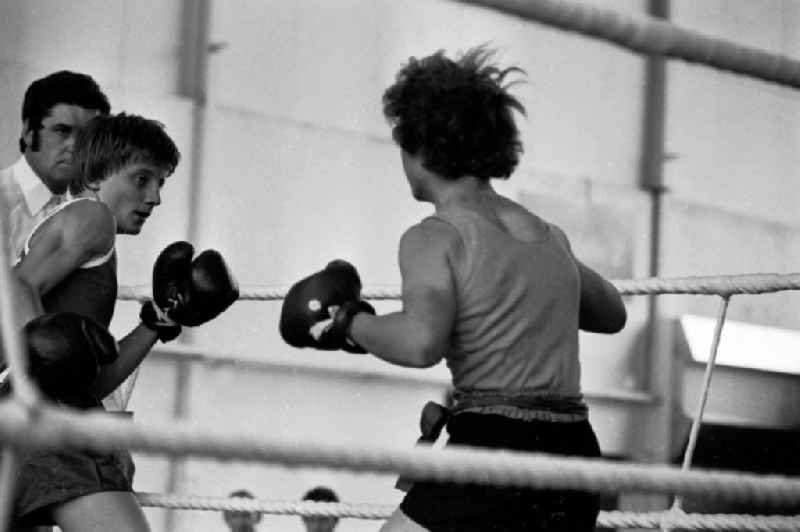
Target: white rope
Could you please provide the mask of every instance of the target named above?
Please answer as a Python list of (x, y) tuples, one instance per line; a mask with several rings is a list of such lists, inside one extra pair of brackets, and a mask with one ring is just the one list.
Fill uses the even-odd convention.
[(657, 55), (705, 65), (722, 70), (795, 88), (800, 88), (800, 62), (785, 56), (738, 44), (731, 41), (704, 35), (652, 17), (633, 17), (599, 7), (560, 0), (459, 0), (465, 3), (482, 6), (568, 31), (609, 42), (640, 54)]
[(739, 294), (759, 294), (800, 289), (800, 273), (781, 274), (771, 273), (707, 276), (695, 276), (672, 278), (653, 278), (637, 280), (612, 281), (622, 295), (688, 294), (728, 296)]
[[(704, 377), (697, 408), (691, 427), (688, 441), (682, 463), (682, 470), (688, 470), (691, 466), (693, 457), (705, 408), (707, 404), (710, 386), (722, 332), (730, 299), (728, 296), (721, 299), (717, 320), (715, 326), (709, 357), (705, 368)], [(676, 496), (673, 505), (673, 510), (680, 510), (682, 503), (680, 496)]]
[(354, 471), (398, 474), (411, 479), (559, 489), (580, 489), (596, 492), (614, 492), (639, 491), (761, 503), (787, 504), (800, 502), (800, 479), (713, 471), (684, 471), (664, 465), (624, 464), (597, 459), (591, 460), (531, 453), (460, 448), (435, 449), (418, 447), (406, 450), (392, 448), (326, 444), (314, 442), (279, 439), (260, 433), (233, 433), (220, 427), (202, 427), (187, 421), (142, 424), (102, 412), (80, 412), (61, 408), (43, 407), (35, 418), (30, 419), (21, 405), (7, 401), (0, 404), (0, 440), (25, 448), (42, 447), (51, 449), (76, 446), (100, 451), (122, 447), (136, 451), (181, 456), (190, 455), (217, 459), (277, 463), (289, 467), (311, 467)]
[[(255, 499), (148, 493), (136, 493), (141, 506), (188, 510), (254, 512), (275, 515), (315, 516), (377, 520), (387, 519), (395, 509), (395, 505), (382, 504), (279, 501), (267, 501)], [(800, 530), (800, 516), (774, 516), (727, 514), (692, 514), (669, 512), (644, 512), (600, 511), (596, 526), (607, 528), (657, 528), (661, 522), (667, 520), (671, 526), (689, 530), (732, 530), (775, 531)]]
[(656, 529), (663, 524), (668, 523), (670, 527), (685, 530), (757, 531), (762, 532), (787, 531), (800, 531), (800, 515), (787, 516), (775, 515), (707, 514), (675, 512), (674, 511), (634, 513), (615, 511), (601, 512), (596, 526), (610, 528), (647, 528)]
[[(688, 294), (729, 296), (737, 294), (757, 294), (800, 289), (800, 273), (783, 274), (769, 273), (710, 276), (698, 276), (671, 278), (655, 278), (611, 281), (622, 295)], [(281, 287), (252, 285), (240, 287), (240, 300), (275, 301), (282, 300), (288, 291), (288, 287)], [(400, 298), (400, 291), (398, 287), (374, 286), (365, 288), (362, 295), (365, 299), (376, 300), (395, 300)], [(150, 298), (151, 288), (145, 285), (119, 286), (118, 298), (122, 300), (132, 300), (143, 301)]]
[(381, 520), (387, 518), (396, 507), (395, 505), (355, 503), (340, 503), (284, 501), (267, 501), (238, 497), (229, 498), (186, 495), (170, 495), (151, 493), (136, 493), (141, 506), (190, 510), (256, 512), (278, 515), (316, 516)]

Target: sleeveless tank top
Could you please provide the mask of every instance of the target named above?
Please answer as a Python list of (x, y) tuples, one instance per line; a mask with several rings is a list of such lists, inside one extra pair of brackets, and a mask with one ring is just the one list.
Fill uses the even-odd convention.
[(447, 223), (459, 232), (465, 248), (464, 260), (454, 267), (457, 311), (446, 362), (452, 374), (457, 408), (529, 418), (523, 411), (538, 411), (548, 414), (538, 419), (562, 416), (562, 421), (585, 417), (586, 409), (581, 397), (578, 333), (580, 282), (578, 268), (566, 237), (560, 229), (540, 219), (544, 236), (534, 241), (519, 241), (477, 213), (463, 208), (451, 208), (429, 217)]
[[(43, 308), (47, 312), (71, 311), (91, 318), (107, 328), (112, 320), (117, 296), (117, 285), (115, 249), (113, 245), (107, 252), (86, 262), (68, 275), (42, 297)], [(30, 240), (43, 223), (67, 206), (78, 201), (96, 201), (91, 198), (73, 198), (60, 204), (33, 228), (26, 241), (19, 261), (29, 252)]]

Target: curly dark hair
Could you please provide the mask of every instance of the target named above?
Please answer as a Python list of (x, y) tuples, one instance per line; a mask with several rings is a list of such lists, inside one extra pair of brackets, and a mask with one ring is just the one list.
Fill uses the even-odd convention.
[(491, 62), (495, 52), (484, 45), (467, 50), (455, 60), (448, 58), (442, 50), (421, 59), (411, 57), (397, 74), (395, 83), (385, 91), (382, 98), (384, 115), (392, 127), (393, 140), (406, 152), (421, 156), (426, 168), (448, 179), (456, 179), (466, 175), (482, 178), (508, 178), (516, 167), (523, 149), (513, 114), (514, 109), (525, 116), (525, 107), (507, 91), (513, 83), (503, 85), (507, 76), (515, 72), (525, 74), (523, 70), (514, 66), (502, 69)]
[(160, 122), (133, 114), (120, 113), (110, 115), (93, 117), (77, 134), (73, 151), (73, 173), (69, 187), (72, 194), (77, 194), (86, 189), (97, 189), (97, 183), (130, 163), (148, 162), (164, 170), (167, 176), (173, 173), (180, 160), (180, 152)]

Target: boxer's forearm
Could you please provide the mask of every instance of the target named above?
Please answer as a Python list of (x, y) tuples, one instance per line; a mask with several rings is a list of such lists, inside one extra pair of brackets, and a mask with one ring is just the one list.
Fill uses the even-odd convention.
[(97, 382), (98, 395), (102, 398), (114, 391), (141, 363), (158, 339), (156, 333), (140, 324), (118, 342), (119, 356), (115, 363), (102, 367)]
[(350, 337), (370, 353), (379, 358), (390, 363), (402, 366), (423, 368), (433, 366), (443, 358), (443, 347), (437, 343), (432, 332), (426, 323), (414, 318), (403, 312), (395, 312), (388, 314), (377, 316), (362, 313), (355, 316), (350, 327)]

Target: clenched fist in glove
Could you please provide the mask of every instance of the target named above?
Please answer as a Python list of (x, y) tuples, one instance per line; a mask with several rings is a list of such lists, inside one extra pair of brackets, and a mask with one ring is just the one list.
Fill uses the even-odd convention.
[[(44, 394), (50, 398), (77, 407), (84, 407), (99, 404), (93, 388), (101, 366), (113, 363), (118, 358), (118, 353), (116, 341), (107, 329), (90, 318), (72, 312), (59, 312), (40, 316), (28, 322), (22, 332), (22, 339), (27, 344), (28, 364), (28, 373)], [(5, 393), (10, 389), (10, 382), (6, 379), (0, 387)]]
[(194, 248), (189, 242), (179, 241), (168, 245), (159, 255), (154, 265), (152, 286), (153, 298), (142, 306), (140, 317), (144, 325), (158, 333), (159, 339), (164, 343), (177, 337), (181, 331), (181, 326), (197, 326), (213, 319), (229, 307), (239, 296), (238, 286), (221, 255), (216, 250), (205, 250), (194, 258)]
[(340, 349), (353, 353), (365, 353), (366, 351), (349, 337), (349, 328), (354, 316), (362, 311), (375, 315), (374, 307), (361, 299), (361, 280), (355, 268), (348, 262), (341, 260), (333, 260), (322, 270), (303, 279), (292, 286), (284, 299), (280, 319), (280, 332), (283, 339), (290, 345), (297, 347), (311, 347), (322, 350), (336, 350)]

